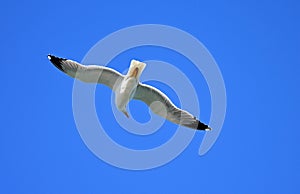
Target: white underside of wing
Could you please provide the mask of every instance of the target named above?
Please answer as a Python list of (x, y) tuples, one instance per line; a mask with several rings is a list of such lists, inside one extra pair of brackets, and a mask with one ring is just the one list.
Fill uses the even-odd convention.
[(138, 88), (134, 97), (134, 98), (145, 102), (150, 108), (154, 113), (159, 115), (174, 123), (194, 128), (198, 127), (197, 126), (199, 121), (191, 114), (184, 110), (177, 108), (164, 93), (157, 89), (151, 86), (144, 84), (139, 84)]
[(70, 76), (74, 78), (76, 78), (84, 82), (91, 83), (98, 83), (103, 84), (109, 87), (113, 90), (117, 87), (114, 87), (117, 85), (123, 80), (124, 76), (115, 70), (107, 67), (101, 66), (92, 65), (86, 66), (74, 61), (70, 60), (63, 59), (52, 56), (48, 56), (48, 57), (55, 66)]

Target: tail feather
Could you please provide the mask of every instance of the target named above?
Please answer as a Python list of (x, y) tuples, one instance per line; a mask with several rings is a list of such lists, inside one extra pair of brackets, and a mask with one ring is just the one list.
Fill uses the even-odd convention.
[[(138, 80), (140, 76), (144, 69), (145, 69), (146, 65), (145, 63), (137, 61), (138, 60), (132, 60), (128, 71), (127, 76), (135, 75), (137, 76), (135, 76)], [(137, 68), (138, 70), (138, 72), (134, 72), (136, 71)]]

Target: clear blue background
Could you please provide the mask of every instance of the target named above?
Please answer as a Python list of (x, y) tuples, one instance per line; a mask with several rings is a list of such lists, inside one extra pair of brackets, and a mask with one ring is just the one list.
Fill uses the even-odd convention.
[[(300, 31), (299, 27), (300, 9), (299, 2), (295, 0), (283, 1), (185, 1), (180, 3), (173, 1), (90, 1), (10, 1), (2, 2), (0, 15), (1, 25), (1, 74), (0, 78), (1, 90), (0, 171), (0, 193), (299, 193), (300, 167), (299, 147), (300, 129), (298, 123), (299, 115)], [(213, 148), (203, 157), (198, 156), (198, 149), (203, 136), (201, 132), (197, 134), (188, 148), (172, 162), (162, 167), (146, 171), (131, 171), (119, 169), (102, 162), (90, 152), (80, 138), (75, 125), (72, 112), (72, 79), (62, 74), (50, 64), (46, 56), (49, 53), (81, 61), (86, 52), (100, 39), (121, 28), (144, 23), (154, 23), (170, 25), (187, 31), (204, 43), (216, 60), (223, 74), (227, 90), (228, 104), (226, 119), (220, 136)], [(153, 58), (146, 48), (145, 51), (129, 52), (115, 61), (122, 61), (122, 65), (127, 66), (128, 61), (126, 57), (145, 59), (163, 59), (174, 64), (183, 69), (184, 58), (172, 61), (172, 54), (159, 56), (159, 52), (153, 50)], [(199, 83), (204, 92), (201, 107), (201, 119), (207, 123), (210, 113), (209, 94), (201, 76), (197, 79), (192, 70), (186, 69), (194, 81)], [(128, 134), (112, 134), (121, 143), (130, 145), (131, 140), (137, 147), (145, 145)], [(100, 99), (102, 94), (110, 101), (110, 90), (104, 87), (99, 87), (96, 94)], [(174, 101), (178, 99), (171, 89), (156, 82)], [(165, 142), (174, 131), (170, 133), (158, 133), (159, 141)], [(143, 112), (147, 111), (146, 107), (137, 103)], [(151, 136), (154, 147), (158, 140)], [(97, 107), (102, 104), (96, 101)], [(110, 65), (116, 67), (116, 62)]]

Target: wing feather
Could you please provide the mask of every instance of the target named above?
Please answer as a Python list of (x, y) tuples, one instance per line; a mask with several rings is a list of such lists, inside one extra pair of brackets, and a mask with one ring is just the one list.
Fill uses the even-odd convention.
[(198, 120), (198, 119), (188, 112), (179, 108), (175, 106), (167, 96), (159, 90), (151, 86), (144, 84), (140, 83), (137, 87), (136, 92), (133, 98), (137, 100), (140, 100), (147, 104), (154, 113), (159, 115), (174, 123), (185, 126), (191, 128), (201, 130), (210, 130), (210, 127), (209, 127)]
[(89, 65), (91, 66), (86, 66), (74, 61), (49, 55), (48, 56), (49, 60), (60, 70), (72, 77), (88, 83), (98, 83), (103, 84), (109, 87), (113, 90), (115, 89), (114, 87), (116, 83), (118, 83), (122, 81), (124, 76), (115, 70), (107, 67), (101, 66)]

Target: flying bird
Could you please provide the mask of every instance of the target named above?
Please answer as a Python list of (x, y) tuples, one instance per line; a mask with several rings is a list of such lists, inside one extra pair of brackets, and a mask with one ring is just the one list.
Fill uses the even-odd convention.
[(52, 55), (48, 55), (48, 58), (53, 65), (66, 74), (83, 82), (104, 84), (110, 88), (115, 92), (115, 103), (118, 110), (124, 113), (125, 116), (129, 118), (129, 115), (126, 108), (130, 100), (134, 99), (142, 101), (147, 104), (154, 113), (172, 122), (192, 129), (208, 131), (212, 129), (207, 125), (203, 123), (190, 113), (175, 106), (165, 94), (156, 88), (149, 85), (144, 84), (139, 81), (141, 74), (146, 66), (146, 64), (132, 59), (127, 75), (123, 75), (115, 70), (107, 67), (91, 65), (87, 66), (81, 64), (72, 60), (57, 57)]

